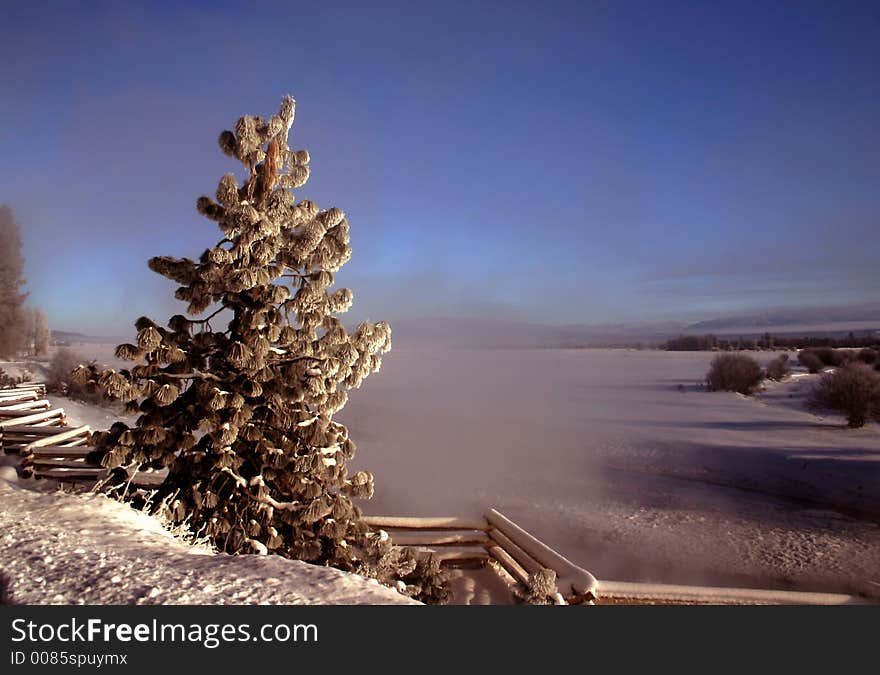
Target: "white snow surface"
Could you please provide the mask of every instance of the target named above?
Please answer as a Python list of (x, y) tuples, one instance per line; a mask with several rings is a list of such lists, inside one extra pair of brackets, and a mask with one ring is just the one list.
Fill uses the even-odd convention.
[[(354, 466), (376, 474), (376, 497), (363, 508), (372, 515), (447, 515), (473, 517), (493, 506), (599, 579), (880, 594), (880, 424), (849, 430), (840, 415), (816, 415), (806, 409), (805, 398), (818, 376), (805, 376), (770, 384), (757, 396), (705, 391), (702, 385), (714, 353), (619, 350), (459, 350), (392, 350), (383, 360), (383, 370), (370, 378), (339, 415), (359, 447)], [(763, 366), (779, 353), (753, 353)]]
[[(243, 555), (232, 556), (190, 543), (172, 534), (154, 518), (101, 495), (63, 492), (54, 481), (19, 480), (13, 467), (16, 456), (0, 456), (0, 506), (0, 571), (8, 577), (11, 601), (23, 604), (286, 604), (421, 604), (391, 589), (354, 574), (274, 556)], [(89, 424), (95, 430), (106, 429), (119, 418), (112, 409), (85, 404), (60, 396), (48, 395), (54, 408), (64, 408), (71, 425)], [(25, 364), (2, 363), (5, 372), (17, 375)], [(29, 368), (39, 376), (39, 366)]]
[[(755, 397), (701, 389), (713, 353), (611, 350), (396, 350), (385, 356), (382, 371), (370, 377), (338, 417), (348, 426), (359, 448), (352, 470), (365, 468), (376, 473), (376, 498), (361, 505), (369, 514), (474, 517), (493, 506), (599, 579), (847, 592), (880, 597), (880, 424), (851, 431), (839, 415), (810, 413), (804, 401), (817, 377), (802, 373), (781, 383), (770, 383)], [(223, 595), (211, 597), (180, 588), (185, 600), (159, 595), (157, 602), (259, 602), (263, 599), (231, 598), (239, 564), (247, 566), (302, 566), (278, 558), (217, 558), (231, 567)], [(113, 411), (74, 404), (64, 398), (51, 400), (66, 409), (72, 420), (101, 428), (113, 422)], [(503, 597), (474, 577), (456, 578), (457, 602), (501, 602)], [(14, 533), (29, 511), (43, 503), (26, 498), (13, 508), (4, 492), (2, 506)], [(47, 591), (30, 590), (34, 602), (53, 602)], [(399, 603), (408, 601), (392, 591), (370, 587)], [(83, 356), (109, 356), (82, 344)], [(132, 562), (142, 554), (131, 550), (129, 571), (142, 564)], [(777, 354), (757, 353), (756, 358), (764, 364)], [(189, 546), (170, 538), (177, 553)], [(28, 551), (12, 547), (13, 560)], [(115, 513), (126, 506), (108, 503)], [(319, 568), (315, 574), (340, 574)], [(328, 594), (322, 601), (342, 602)], [(17, 580), (13, 594), (26, 584)]]
[(2, 468), (0, 476), (0, 567), (9, 579), (12, 601), (23, 604), (286, 604), (418, 604), (393, 590), (352, 574), (273, 556), (230, 556), (184, 542), (162, 527), (154, 518), (100, 495), (47, 492), (27, 486), (35, 481), (18, 481), (9, 467)]

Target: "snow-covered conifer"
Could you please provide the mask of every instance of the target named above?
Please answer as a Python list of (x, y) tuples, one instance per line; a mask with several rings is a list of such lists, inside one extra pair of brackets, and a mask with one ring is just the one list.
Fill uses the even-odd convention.
[(386, 535), (370, 531), (352, 499), (373, 496), (373, 476), (365, 471), (347, 472), (356, 447), (346, 428), (333, 417), (347, 402), (348, 392), (381, 367), (381, 357), (391, 346), (391, 330), (387, 322), (362, 323), (350, 334), (337, 316), (352, 305), (350, 289), (333, 290), (334, 275), (351, 257), (348, 220), (338, 208), (321, 209), (309, 200), (296, 201), (292, 189), (301, 187), (309, 178), (309, 153), (288, 147), (288, 134), (294, 120), (295, 100), (288, 95), (272, 117), (243, 116), (218, 138), (222, 151), (245, 165), (248, 175), (242, 186), (231, 172), (221, 177), (215, 196), (198, 198), (197, 210), (218, 225), (222, 237), (196, 260), (164, 256), (149, 260), (150, 269), (180, 284), (174, 296), (187, 304), (187, 313), (172, 316), (164, 326), (144, 316), (136, 321), (137, 339), (116, 349), (117, 357), (133, 362), (131, 368), (98, 372), (94, 367), (80, 366), (77, 377), (124, 401), (128, 412), (139, 415), (132, 428), (122, 422), (94, 436), (95, 454), (112, 471), (105, 487), (124, 494), (128, 472), (149, 467), (170, 470), (153, 503), (172, 524), (185, 524), (227, 553), (267, 552), (353, 571), (404, 587), (409, 594), (428, 601), (445, 601), (447, 589), (435, 561), (392, 546)]

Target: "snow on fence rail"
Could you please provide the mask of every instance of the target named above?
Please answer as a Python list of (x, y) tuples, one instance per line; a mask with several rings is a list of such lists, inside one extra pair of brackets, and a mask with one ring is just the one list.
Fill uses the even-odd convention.
[[(49, 401), (45, 399), (46, 391), (44, 384), (26, 384), (0, 390), (0, 447), (6, 453), (15, 453), (21, 455), (21, 473), (24, 478), (34, 477), (93, 484), (106, 477), (108, 472), (106, 468), (88, 462), (88, 456), (92, 450), (89, 444), (91, 429), (88, 425), (78, 426), (69, 426), (63, 408), (53, 409)], [(164, 473), (148, 472), (136, 472), (130, 481), (131, 486), (154, 490), (164, 479)]]
[(375, 529), (388, 530), (394, 544), (420, 546), (432, 550), (445, 567), (490, 566), (511, 588), (528, 586), (531, 574), (545, 568), (556, 573), (558, 594), (555, 600), (559, 604), (689, 604), (733, 605), (750, 604), (783, 605), (787, 604), (808, 605), (873, 604), (870, 599), (846, 594), (654, 584), (598, 580), (588, 571), (576, 565), (495, 510), (490, 508), (483, 520), (470, 520), (455, 518), (418, 518), (379, 516), (365, 516), (367, 523)]
[(435, 552), (442, 564), (448, 566), (486, 565), (493, 561), (491, 566), (511, 587), (517, 584), (528, 586), (531, 575), (543, 569), (552, 569), (556, 575), (558, 593), (555, 599), (558, 604), (593, 604), (597, 598), (598, 581), (592, 574), (568, 560), (494, 509), (490, 509), (481, 521), (452, 518), (425, 518), (365, 517), (367, 524), (376, 529), (391, 530), (392, 541), (397, 545), (418, 546), (433, 549), (439, 547), (453, 547), (460, 550)]
[(12, 388), (0, 389), (0, 445), (5, 453), (19, 453), (22, 457), (22, 475), (70, 480), (93, 480), (105, 469), (85, 463), (89, 450), (88, 443), (91, 430), (89, 426), (68, 426), (63, 408), (52, 409), (50, 404), (45, 398), (46, 392), (45, 385), (38, 383), (18, 385)]
[[(367, 524), (375, 529), (389, 530), (394, 544), (431, 549), (446, 567), (491, 567), (511, 587), (528, 585), (532, 575), (545, 568), (556, 573), (557, 592), (555, 601), (561, 604), (874, 604), (866, 598), (843, 594), (671, 585), (597, 580), (590, 572), (576, 565), (495, 510), (489, 509), (482, 520), (450, 517), (417, 518), (388, 516), (366, 516)], [(53, 409), (45, 397), (45, 385), (28, 384), (0, 390), (0, 445), (4, 452), (21, 454), (23, 476), (95, 483), (107, 475), (106, 468), (88, 463), (90, 430), (88, 425), (75, 427), (67, 426), (63, 408)], [(131, 485), (148, 489), (159, 487), (165, 472), (135, 472), (130, 481)]]

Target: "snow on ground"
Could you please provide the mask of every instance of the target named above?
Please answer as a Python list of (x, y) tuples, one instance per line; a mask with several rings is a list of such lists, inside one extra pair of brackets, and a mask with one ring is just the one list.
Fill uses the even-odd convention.
[[(340, 414), (360, 448), (354, 464), (377, 474), (376, 497), (363, 508), (371, 514), (476, 516), (492, 505), (601, 579), (713, 584), (873, 593), (880, 589), (880, 428), (847, 429), (840, 417), (818, 417), (798, 406), (779, 405), (770, 388), (763, 398), (701, 389), (713, 353), (550, 349), (546, 350), (391, 350), (381, 372), (371, 377)], [(756, 354), (763, 364), (776, 355)]]
[[(0, 456), (0, 504), (0, 571), (9, 578), (11, 599), (18, 604), (39, 604), (419, 604), (393, 590), (355, 575), (274, 556), (230, 556), (192, 545), (169, 533), (156, 519), (100, 495), (68, 493), (58, 490), (56, 481), (19, 480), (13, 467), (18, 457)], [(71, 425), (89, 424), (94, 429), (105, 429), (118, 418), (113, 409), (86, 404), (50, 394), (51, 405), (64, 408)], [(6, 373), (18, 375), (26, 364), (1, 364)]]
[[(369, 514), (474, 516), (493, 506), (601, 579), (838, 591), (880, 596), (880, 428), (847, 429), (839, 415), (815, 416), (803, 404), (815, 376), (800, 375), (782, 383), (771, 383), (755, 398), (701, 389), (713, 353), (608, 350), (394, 350), (385, 358), (382, 371), (369, 379), (340, 415), (359, 447), (354, 467), (371, 469), (377, 476), (377, 497), (362, 505)], [(476, 577), (457, 577), (458, 601), (497, 602), (501, 596)], [(66, 409), (72, 421), (99, 427), (112, 421), (112, 411), (73, 404), (65, 399), (52, 401)], [(763, 363), (775, 355), (756, 354)]]
[(0, 468), (0, 569), (10, 580), (9, 592), (15, 603), (27, 604), (418, 604), (392, 590), (352, 574), (273, 556), (230, 556), (186, 543), (165, 530), (154, 518), (100, 495), (47, 492), (35, 487), (35, 481), (18, 481), (11, 466)]

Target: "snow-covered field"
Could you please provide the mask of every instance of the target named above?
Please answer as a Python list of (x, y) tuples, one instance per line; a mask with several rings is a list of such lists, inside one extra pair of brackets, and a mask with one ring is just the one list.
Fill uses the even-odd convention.
[[(815, 375), (773, 385), (757, 398), (701, 390), (712, 353), (605, 350), (396, 350), (387, 355), (382, 371), (370, 378), (341, 413), (360, 449), (355, 463), (376, 472), (378, 494), (364, 509), (371, 514), (475, 515), (492, 505), (600, 578), (880, 593), (880, 428), (846, 429), (841, 417), (817, 417), (804, 409), (804, 395)], [(774, 355), (756, 354), (762, 364)]]
[(0, 470), (0, 567), (10, 582), (9, 592), (14, 602), (26, 604), (417, 604), (400, 594), (361, 577), (274, 556), (230, 556), (186, 543), (168, 532), (153, 518), (99, 495), (77, 495), (33, 489), (33, 481), (16, 481), (13, 468), (6, 466)]
[[(395, 591), (353, 574), (272, 556), (231, 556), (212, 552), (208, 547), (191, 544), (171, 534), (154, 518), (101, 495), (64, 493), (55, 482), (19, 479), (14, 468), (18, 457), (0, 455), (0, 571), (6, 578), (8, 598), (19, 604), (372, 604), (420, 604)], [(63, 407), (72, 424), (89, 424), (95, 429), (107, 428), (117, 417), (112, 410), (49, 395), (54, 408)], [(24, 364), (0, 363), (8, 374), (19, 375)]]
[[(703, 391), (700, 385), (713, 354), (612, 350), (393, 350), (340, 415), (359, 447), (355, 468), (368, 468), (377, 475), (377, 495), (363, 506), (370, 514), (475, 516), (492, 505), (600, 578), (839, 591), (880, 595), (880, 429), (875, 425), (858, 430), (846, 429), (838, 416), (817, 417), (804, 409), (804, 397), (815, 378), (807, 375), (770, 386), (756, 398)], [(61, 507), (27, 498), (13, 510), (5, 506), (20, 490), (0, 495), (10, 522), (24, 521), (28, 513)], [(204, 595), (195, 589), (183, 600), (160, 593), (151, 602), (255, 602), (271, 598)], [(111, 420), (108, 412), (57, 400), (75, 421), (97, 424)], [(290, 562), (237, 563), (226, 558), (216, 567), (228, 576), (225, 589), (252, 564), (286, 565)], [(157, 565), (156, 558), (130, 551), (128, 570)], [(83, 346), (78, 351), (106, 362), (110, 349)], [(344, 591), (327, 595), (330, 602), (348, 601)], [(477, 592), (472, 601), (484, 601), (491, 596)], [(290, 601), (298, 602), (294, 583)]]

